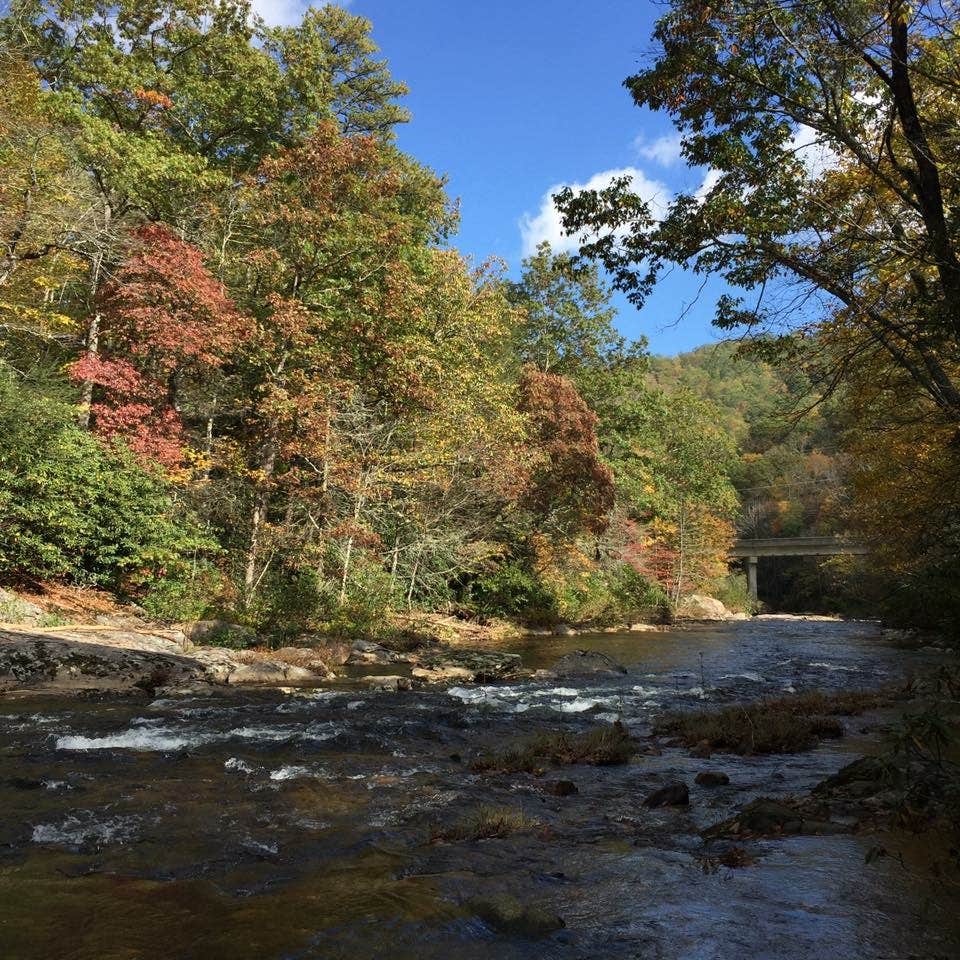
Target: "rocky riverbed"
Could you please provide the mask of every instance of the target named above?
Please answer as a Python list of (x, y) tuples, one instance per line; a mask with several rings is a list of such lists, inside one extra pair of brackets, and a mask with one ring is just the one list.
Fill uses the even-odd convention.
[[(943, 853), (929, 835), (892, 839), (855, 815), (847, 793), (880, 788), (818, 786), (862, 755), (874, 755), (903, 705), (886, 703), (837, 720), (840, 734), (798, 753), (746, 756), (692, 748), (652, 729), (663, 713), (737, 704), (821, 689), (852, 692), (895, 687), (946, 662), (943, 653), (900, 651), (873, 624), (760, 619), (656, 633), (523, 638), (497, 653), (515, 655), (528, 675), (482, 681), (436, 677), (419, 690), (369, 680), (393, 674), (413, 684), (429, 664), (379, 663), (380, 651), (350, 648), (353, 675), (318, 684), (203, 685), (166, 691), (138, 688), (136, 696), (27, 694), (0, 703), (0, 955), (32, 960), (54, 956), (87, 960), (211, 958), (628, 958), (830, 957), (839, 960), (957, 956), (960, 948), (955, 891), (927, 870)], [(628, 761), (604, 763), (596, 754), (562, 767), (582, 743), (615, 745), (623, 736), (630, 741)], [(525, 769), (498, 770), (483, 763), (520, 742), (546, 758)], [(870, 782), (862, 770), (849, 783)]]

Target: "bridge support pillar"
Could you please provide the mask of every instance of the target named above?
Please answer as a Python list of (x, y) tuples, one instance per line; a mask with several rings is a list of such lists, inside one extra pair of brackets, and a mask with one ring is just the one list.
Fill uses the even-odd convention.
[(757, 600), (758, 596), (758, 556), (749, 556), (747, 559), (747, 568), (748, 588), (749, 594), (752, 600)]

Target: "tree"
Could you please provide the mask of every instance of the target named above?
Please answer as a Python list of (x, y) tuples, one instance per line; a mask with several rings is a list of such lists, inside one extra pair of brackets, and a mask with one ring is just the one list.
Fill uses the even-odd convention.
[(0, 55), (0, 337), (9, 361), (26, 371), (37, 358), (52, 350), (56, 359), (56, 344), (76, 338), (78, 326), (70, 294), (83, 277), (84, 263), (71, 250), (72, 240), (86, 231), (87, 207), (90, 197), (83, 174), (70, 147), (69, 134), (50, 117), (50, 101), (32, 68), (21, 62)]
[(572, 257), (566, 254), (554, 255), (548, 243), (543, 241), (532, 256), (523, 261), (521, 279), (508, 287), (509, 300), (525, 311), (526, 319), (520, 330), (519, 350), (521, 359), (541, 371), (574, 377), (592, 368), (608, 368), (628, 357), (643, 355), (644, 341), (629, 343), (614, 328), (616, 310), (611, 304), (611, 292), (600, 280), (596, 267), (590, 263), (576, 268)]
[(156, 224), (141, 227), (133, 233), (128, 255), (101, 293), (97, 304), (100, 345), (96, 353), (89, 351), (70, 366), (71, 376), (80, 383), (94, 384), (105, 395), (91, 400), (94, 427), (102, 436), (126, 438), (134, 452), (168, 466), (178, 466), (182, 452), (180, 448), (184, 394), (193, 383), (202, 383), (237, 350), (249, 332), (249, 324), (227, 296), (221, 283), (208, 272), (201, 250), (179, 239), (165, 226)]
[(683, 136), (683, 154), (689, 163), (711, 168), (700, 192), (678, 196), (659, 219), (623, 180), (604, 190), (559, 196), (568, 230), (593, 232), (581, 250), (611, 269), (617, 286), (640, 304), (666, 264), (678, 264), (703, 274), (720, 274), (739, 290), (757, 292), (750, 304), (742, 292), (721, 297), (715, 322), (724, 329), (776, 330), (781, 322), (799, 332), (822, 321), (841, 325), (846, 334), (822, 351), (824, 388), (839, 383), (850, 369), (871, 364), (876, 356), (906, 373), (951, 423), (960, 424), (960, 388), (954, 371), (960, 347), (960, 265), (957, 230), (956, 97), (957, 38), (950, 8), (931, 2), (800, 3), (784, 0), (760, 8), (745, 1), (713, 6), (702, 0), (677, 0), (656, 27), (658, 53), (652, 66), (625, 81), (638, 105), (668, 111)]
[(570, 539), (583, 532), (600, 532), (605, 528), (614, 497), (613, 475), (600, 458), (596, 434), (596, 415), (588, 408), (570, 381), (555, 374), (544, 373), (528, 367), (524, 370), (520, 385), (521, 409), (528, 419), (530, 440), (535, 452), (535, 459), (528, 486), (520, 503), (534, 515), (538, 528), (557, 540)]

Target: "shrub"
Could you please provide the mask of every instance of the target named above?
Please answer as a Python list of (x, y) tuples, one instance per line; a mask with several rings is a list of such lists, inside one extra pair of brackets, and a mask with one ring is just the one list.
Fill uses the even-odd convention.
[(138, 465), (122, 447), (107, 447), (77, 426), (72, 406), (20, 388), (0, 369), (0, 514), (5, 519), (0, 529), (0, 575), (41, 578), (61, 578), (118, 589), (134, 587), (144, 580), (158, 576), (167, 565), (195, 549), (209, 546), (177, 508), (162, 479)]
[(496, 570), (477, 579), (472, 585), (471, 600), (479, 613), (490, 616), (518, 617), (530, 623), (555, 623), (559, 618), (557, 599), (536, 575), (530, 572), (520, 561), (510, 560), (500, 565)]
[(732, 612), (755, 613), (760, 605), (750, 596), (747, 578), (745, 574), (731, 574), (712, 582), (706, 590), (709, 594), (722, 602), (726, 608)]
[(206, 559), (201, 559), (196, 562), (179, 562), (168, 566), (161, 575), (149, 579), (144, 582), (140, 604), (153, 619), (169, 622), (192, 621), (204, 619), (217, 605), (217, 601), (224, 589), (225, 579), (219, 569)]

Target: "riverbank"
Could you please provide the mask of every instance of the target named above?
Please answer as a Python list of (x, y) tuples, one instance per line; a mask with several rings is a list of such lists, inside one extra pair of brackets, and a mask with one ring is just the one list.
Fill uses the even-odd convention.
[[(480, 623), (434, 613), (394, 614), (391, 631), (381, 641), (340, 639), (320, 634), (305, 634), (278, 648), (269, 646), (244, 625), (214, 619), (173, 625), (151, 622), (138, 607), (121, 604), (106, 593), (46, 584), (29, 594), (0, 589), (0, 694), (50, 693), (151, 695), (223, 685), (319, 685), (329, 681), (360, 678), (371, 687), (393, 690), (446, 682), (473, 683), (530, 676), (517, 655), (505, 649), (523, 638), (591, 637), (597, 634), (656, 633), (667, 630), (669, 625), (641, 622), (603, 627), (563, 624), (548, 628), (533, 628), (502, 621)], [(693, 595), (678, 610), (680, 624), (747, 619), (746, 614), (731, 614), (719, 600)]]

